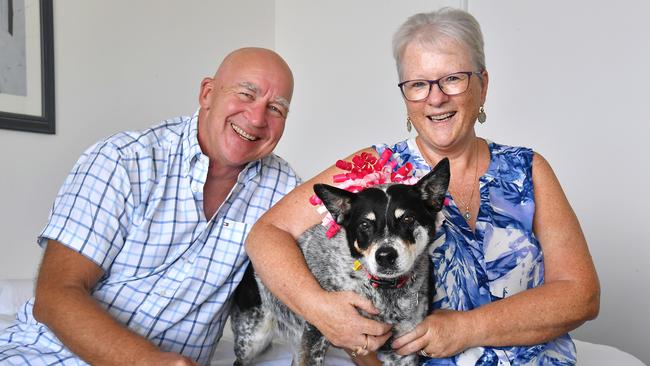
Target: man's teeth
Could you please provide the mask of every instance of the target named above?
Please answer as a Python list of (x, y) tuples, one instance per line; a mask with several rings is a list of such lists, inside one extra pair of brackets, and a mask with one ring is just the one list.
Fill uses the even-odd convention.
[(456, 113), (454, 112), (450, 112), (441, 115), (433, 116), (434, 115), (429, 116), (429, 119), (432, 120), (437, 121), (441, 121), (451, 117)]
[(232, 123), (231, 122), (231, 126), (236, 133), (243, 138), (249, 141), (254, 141), (258, 139), (258, 137), (251, 135), (245, 132), (243, 129), (236, 125)]

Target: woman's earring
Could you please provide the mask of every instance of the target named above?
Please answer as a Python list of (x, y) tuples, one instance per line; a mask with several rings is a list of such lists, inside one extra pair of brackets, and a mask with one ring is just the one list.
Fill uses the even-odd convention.
[(412, 129), (412, 124), (410, 118), (410, 116), (407, 116), (406, 127), (408, 132), (410, 133)]
[(485, 122), (486, 120), (486, 114), (484, 108), (484, 106), (481, 106), (479, 109), (478, 120), (481, 124)]

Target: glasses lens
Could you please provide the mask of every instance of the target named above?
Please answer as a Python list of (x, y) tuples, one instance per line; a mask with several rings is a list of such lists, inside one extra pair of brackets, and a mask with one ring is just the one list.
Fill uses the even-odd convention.
[(425, 99), (428, 95), (430, 86), (428, 81), (424, 80), (412, 80), (406, 82), (402, 85), (402, 89), (405, 97), (409, 100), (414, 101)]
[(450, 95), (454, 95), (462, 93), (466, 90), (469, 84), (469, 80), (470, 76), (464, 73), (455, 73), (444, 77), (439, 80), (439, 85), (441, 89), (445, 94)]

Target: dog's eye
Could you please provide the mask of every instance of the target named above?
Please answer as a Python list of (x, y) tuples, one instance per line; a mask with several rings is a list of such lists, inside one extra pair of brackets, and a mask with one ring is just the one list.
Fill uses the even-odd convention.
[(361, 221), (359, 225), (359, 229), (364, 230), (362, 231), (367, 231), (371, 229), (372, 227), (372, 225), (367, 221)]
[(404, 223), (408, 225), (413, 224), (415, 220), (413, 216), (409, 215), (405, 215), (402, 220), (403, 220)]

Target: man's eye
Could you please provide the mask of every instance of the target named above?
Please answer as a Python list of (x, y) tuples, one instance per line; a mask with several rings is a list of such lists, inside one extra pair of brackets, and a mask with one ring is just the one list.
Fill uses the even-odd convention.
[(285, 111), (278, 107), (273, 105), (269, 105), (268, 108), (271, 112), (273, 114), (279, 117), (285, 117)]
[(246, 92), (239, 92), (238, 95), (239, 95), (243, 98), (250, 100), (253, 100), (254, 98), (255, 97), (251, 94)]

